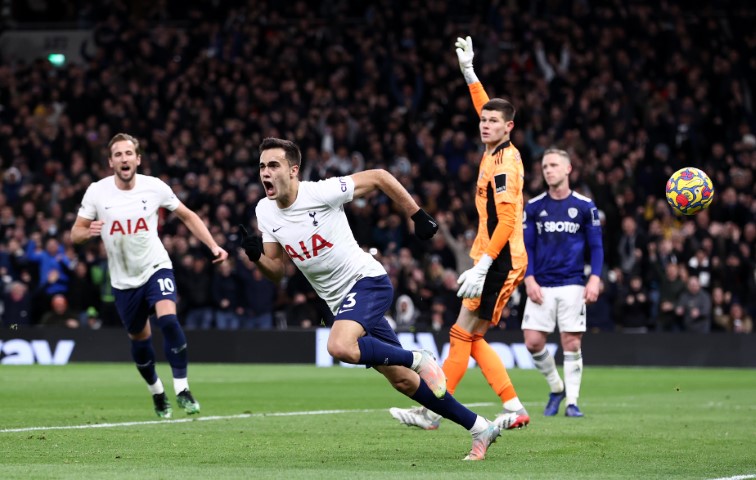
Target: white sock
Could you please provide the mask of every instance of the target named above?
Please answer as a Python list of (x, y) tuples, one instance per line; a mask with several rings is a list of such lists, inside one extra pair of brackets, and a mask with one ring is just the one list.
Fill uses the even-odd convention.
[(503, 403), (503, 408), (508, 411), (516, 412), (524, 408), (523, 404), (521, 402), (518, 397), (514, 397), (514, 398), (507, 401)]
[(474, 424), (469, 431), (474, 435), (479, 434), (486, 430), (488, 427), (488, 422), (483, 416), (478, 415)]
[(564, 391), (565, 386), (557, 370), (553, 356), (549, 352), (545, 347), (542, 351), (532, 354), (533, 361), (536, 367), (544, 376), (550, 387), (552, 393), (558, 393)]
[(579, 397), (583, 368), (583, 363), (581, 350), (574, 352), (564, 352), (564, 370), (566, 394), (566, 405), (577, 405), (578, 397)]
[(174, 381), (174, 389), (176, 394), (189, 389), (188, 382), (188, 378), (184, 377), (185, 378), (174, 378), (173, 383)]
[(413, 370), (415, 370), (419, 364), (422, 358), (422, 353), (417, 351), (413, 351), (413, 360), (412, 364), (410, 368)]
[(150, 393), (154, 395), (164, 393), (164, 387), (159, 377), (156, 382), (153, 384), (148, 386)]

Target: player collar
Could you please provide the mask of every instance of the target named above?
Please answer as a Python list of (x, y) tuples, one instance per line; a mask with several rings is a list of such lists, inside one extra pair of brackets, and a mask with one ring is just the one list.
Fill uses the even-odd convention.
[(491, 154), (492, 156), (497, 154), (500, 151), (507, 148), (511, 145), (511, 140), (508, 140), (498, 146)]

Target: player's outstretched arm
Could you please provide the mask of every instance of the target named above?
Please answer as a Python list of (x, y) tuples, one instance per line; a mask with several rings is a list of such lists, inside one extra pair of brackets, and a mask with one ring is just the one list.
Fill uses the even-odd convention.
[(193, 234), (211, 250), (214, 258), (213, 263), (219, 263), (224, 261), (228, 257), (228, 253), (221, 247), (216, 242), (209, 231), (207, 227), (199, 216), (182, 203), (180, 203), (178, 208), (175, 209), (174, 212)]
[(438, 224), (429, 214), (419, 207), (410, 194), (393, 175), (382, 169), (376, 169), (356, 173), (350, 176), (354, 182), (354, 198), (361, 197), (377, 189), (386, 194), (392, 201), (400, 206), (413, 221), (415, 225), (415, 235), (424, 240), (430, 239), (438, 231)]
[(476, 112), (480, 115), (483, 106), (490, 100), (482, 85), (478, 79), (473, 67), (474, 54), (471, 36), (464, 38), (458, 37), (455, 43), (456, 52), (460, 67), (470, 92)]

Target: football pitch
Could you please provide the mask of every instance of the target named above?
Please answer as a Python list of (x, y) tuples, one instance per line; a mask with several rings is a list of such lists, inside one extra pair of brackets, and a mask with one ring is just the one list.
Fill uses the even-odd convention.
[[(313, 366), (190, 364), (190, 385), (203, 410), (200, 416), (188, 417), (176, 407), (168, 366), (158, 368), (174, 408), (173, 420), (160, 420), (153, 414), (151, 397), (132, 364), (72, 364), (65, 366), (0, 366), (0, 479), (126, 478), (131, 479), (418, 479), (422, 478), (593, 479), (631, 478), (646, 479), (756, 479), (756, 371), (743, 369), (607, 368), (586, 366), (580, 405), (587, 417), (577, 419), (560, 416), (548, 418), (541, 416), (547, 395), (546, 383), (537, 371), (515, 369), (510, 372), (519, 394), (532, 417), (527, 429), (503, 432), (483, 462), (462, 462), (470, 447), (469, 432), (446, 420), (437, 431), (424, 431), (399, 425), (387, 412), (391, 406), (409, 407), (413, 403), (392, 389), (379, 373), (361, 368), (317, 368)], [(502, 408), (478, 369), (472, 369), (458, 388), (457, 399), (492, 419)]]

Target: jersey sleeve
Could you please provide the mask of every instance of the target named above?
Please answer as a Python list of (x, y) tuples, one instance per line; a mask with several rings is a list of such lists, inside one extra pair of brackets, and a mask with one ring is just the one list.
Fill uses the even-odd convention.
[(334, 177), (317, 182), (314, 194), (318, 201), (335, 209), (339, 208), (345, 203), (352, 201), (354, 196), (354, 181), (350, 175), (343, 177)]
[(523, 180), (520, 176), (519, 172), (512, 166), (512, 162), (505, 162), (495, 167), (491, 185), (494, 195), (494, 201), (497, 207), (503, 203), (511, 204), (521, 202), (522, 184)]
[(181, 202), (180, 201), (171, 188), (171, 187), (161, 180), (160, 179), (156, 179), (157, 188), (160, 193), (160, 206), (167, 209), (172, 212), (178, 208)]
[(477, 112), (480, 117), (483, 105), (489, 101), (489, 98), (485, 90), (480, 82), (476, 82), (468, 85), (468, 86), (476, 112)]
[(97, 217), (97, 212), (95, 202), (96, 193), (94, 192), (96, 184), (92, 183), (86, 190), (81, 203), (80, 207), (78, 211), (78, 216), (90, 220), (95, 220)]
[(584, 218), (586, 241), (590, 249), (590, 254), (591, 274), (600, 276), (603, 268), (604, 256), (602, 234), (601, 223), (598, 209), (592, 201), (588, 205)]

